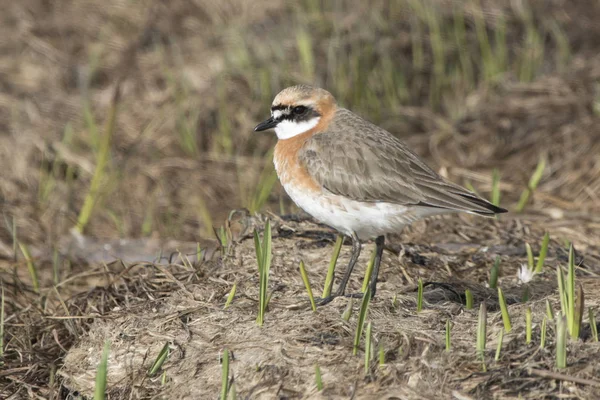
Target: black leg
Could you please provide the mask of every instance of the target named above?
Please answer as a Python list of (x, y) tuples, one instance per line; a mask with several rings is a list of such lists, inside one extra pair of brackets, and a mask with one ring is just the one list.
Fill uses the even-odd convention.
[(352, 233), (351, 237), (352, 239), (352, 253), (351, 258), (341, 282), (335, 295), (336, 296), (344, 296), (347, 283), (348, 283), (350, 276), (357, 261), (359, 257), (361, 250), (361, 243), (356, 233)]
[(375, 241), (376, 245), (376, 252), (375, 256), (373, 269), (371, 277), (370, 284), (371, 299), (375, 298), (376, 290), (376, 286), (378, 278), (379, 269), (381, 261), (384, 248), (385, 238), (382, 234), (382, 236), (377, 237)]

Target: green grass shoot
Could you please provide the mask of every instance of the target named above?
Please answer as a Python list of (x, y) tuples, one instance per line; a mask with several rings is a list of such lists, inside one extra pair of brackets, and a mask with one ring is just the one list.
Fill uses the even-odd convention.
[(489, 287), (493, 289), (497, 288), (497, 284), (500, 270), (500, 256), (496, 256), (494, 263), (490, 271), (490, 274)]
[(544, 349), (543, 348), (545, 347), (547, 331), (547, 318), (548, 317), (544, 316), (541, 326), (540, 339), (540, 348)]
[(259, 326), (263, 325), (269, 298), (268, 293), (268, 282), (272, 256), (271, 248), (272, 246), (272, 242), (271, 225), (268, 219), (265, 224), (262, 244), (257, 231), (254, 229), (254, 241), (259, 273), (259, 308), (257, 322)]
[[(591, 329), (592, 338), (595, 342), (599, 342), (597, 325), (595, 319), (595, 314), (594, 309), (590, 307), (588, 310), (589, 320), (590, 329)], [(1, 336), (0, 339), (1, 341)]]
[(529, 243), (525, 243), (526, 250), (527, 256), (527, 264), (530, 271), (533, 271), (534, 267), (534, 258), (532, 249)]
[(540, 156), (537, 166), (529, 181), (527, 188), (523, 191), (520, 198), (516, 208), (516, 212), (522, 212), (529, 201), (530, 197), (536, 189), (540, 181), (546, 166), (546, 160), (544, 156)]
[(417, 306), (417, 312), (421, 312), (423, 304), (423, 282), (421, 278), (419, 278), (418, 281), (418, 287)]
[(372, 322), (369, 322), (367, 326), (366, 332), (365, 343), (365, 357), (364, 370), (365, 374), (369, 374), (370, 368), (370, 362), (372, 354)]
[(315, 381), (318, 392), (323, 390), (323, 388), (322, 376), (320, 368), (318, 364), (315, 364)]
[(466, 289), (465, 292), (466, 305), (466, 309), (470, 310), (471, 309), (473, 308), (473, 297), (472, 293), (470, 289)]
[(498, 206), (500, 205), (500, 174), (498, 170), (499, 169), (494, 169), (492, 175), (492, 181), (491, 202), (492, 204)]
[(525, 319), (526, 317), (526, 342), (527, 344), (531, 343), (532, 337), (532, 314), (531, 309), (529, 306), (526, 310)]
[(36, 265), (35, 264), (27, 246), (19, 242), (18, 244), (21, 251), (25, 259), (27, 266), (32, 282), (33, 289), (35, 293), (39, 293), (39, 283)]
[(557, 276), (559, 292), (559, 296), (561, 301), (561, 314), (566, 317), (568, 333), (573, 340), (577, 340), (579, 336), (582, 318), (584, 303), (584, 296), (582, 286), (579, 287), (578, 293), (576, 293), (575, 276), (575, 272), (574, 249), (572, 243), (569, 248), (568, 267), (567, 278), (565, 279), (563, 271), (559, 265), (557, 268)]
[(312, 290), (309, 279), (306, 271), (304, 262), (301, 259), (299, 267), (302, 278), (303, 281), (310, 301), (312, 310), (316, 312), (316, 306)]
[(228, 349), (224, 349), (223, 354), (221, 361), (222, 377), (220, 400), (228, 400), (229, 386), (229, 353)]
[(120, 94), (120, 88), (118, 84), (114, 92), (103, 136), (102, 136), (96, 159), (96, 164), (88, 192), (85, 198), (77, 220), (76, 227), (78, 232), (83, 233), (92, 215), (94, 207), (98, 204), (101, 193), (102, 186), (105, 180), (106, 165), (109, 159), (112, 140), (115, 131), (116, 119)]
[(505, 332), (508, 333), (511, 331), (512, 327), (510, 316), (508, 310), (506, 301), (502, 290), (499, 286), (498, 289), (498, 294), (499, 302), (501, 310), (502, 318), (504, 326)]
[(362, 286), (361, 291), (363, 293), (365, 292), (370, 282), (370, 278), (372, 274), (376, 254), (376, 250), (374, 249), (371, 255), (369, 262), (365, 271), (365, 275), (364, 277)]
[(353, 348), (353, 355), (357, 354), (359, 347), (360, 341), (364, 327), (364, 323), (370, 302), (371, 295), (369, 286), (363, 297), (359, 313), (355, 335), (354, 339)]
[(330, 296), (332, 291), (334, 276), (335, 268), (340, 252), (344, 237), (341, 235), (337, 235), (336, 241), (330, 262), (326, 278), (324, 289), (322, 294), (322, 298), (326, 298)]
[(398, 301), (397, 294), (394, 294), (394, 295), (392, 299), (392, 306), (395, 310), (398, 306)]
[(226, 302), (224, 306), (224, 309), (227, 309), (231, 304), (234, 299), (236, 292), (237, 286), (237, 282), (235, 282), (230, 291), (226, 300)]
[(541, 273), (543, 270), (544, 265), (547, 254), (549, 243), (549, 238), (550, 240), (549, 234), (550, 233), (546, 232), (543, 238), (541, 247), (539, 255), (537, 260), (536, 269), (535, 268), (536, 273)]
[(487, 330), (487, 310), (485, 302), (482, 302), (480, 305), (479, 315), (477, 329), (477, 341), (476, 346), (477, 352), (483, 363), (483, 367), (484, 371), (486, 370), (485, 361), (485, 353)]
[(446, 321), (445, 332), (445, 346), (446, 352), (449, 352), (451, 349), (451, 323), (450, 319), (447, 319)]
[(342, 314), (342, 319), (345, 321), (349, 321), (350, 318), (352, 314), (354, 299), (352, 298), (351, 297), (343, 313)]
[(108, 362), (108, 358), (110, 347), (110, 342), (106, 341), (104, 345), (103, 351), (101, 357), (100, 363), (99, 363), (96, 375), (94, 395), (94, 400), (104, 400), (106, 395)]
[(148, 376), (154, 376), (161, 368), (164, 363), (168, 357), (170, 353), (169, 342), (166, 342), (160, 351), (152, 366), (151, 367), (148, 372)]
[(568, 324), (566, 317), (563, 315), (557, 318), (556, 325), (556, 353), (555, 355), (556, 367), (560, 369), (566, 368), (567, 364), (566, 359), (566, 348)]
[(494, 359), (495, 361), (499, 361), (503, 344), (504, 329), (503, 331), (502, 328), (499, 332), (497, 345)]
[(547, 298), (546, 300), (546, 315), (548, 319), (548, 320), (552, 321), (554, 318), (554, 312), (551, 304), (549, 300)]

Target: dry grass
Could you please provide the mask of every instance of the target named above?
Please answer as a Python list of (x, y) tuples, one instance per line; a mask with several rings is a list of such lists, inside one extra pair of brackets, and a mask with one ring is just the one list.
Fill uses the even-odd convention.
[[(567, 263), (567, 241), (574, 243), (587, 306), (599, 307), (597, 278), (600, 271), (600, 104), (599, 9), (596, 2), (457, 2), (378, 1), (369, 7), (357, 0), (343, 3), (264, 1), (252, 5), (243, 1), (100, 2), (96, 0), (54, 2), (5, 0), (0, 21), (0, 194), (0, 279), (4, 288), (4, 351), (0, 373), (0, 398), (65, 398), (70, 395), (92, 396), (96, 370), (106, 338), (111, 341), (108, 375), (108, 398), (215, 398), (221, 389), (220, 350), (233, 351), (230, 368), (238, 395), (243, 398), (481, 398), (598, 398), (599, 345), (592, 341), (586, 310), (581, 341), (568, 343), (568, 369), (554, 371), (555, 324), (549, 320), (545, 349), (539, 349), (540, 328), (548, 300), (559, 310), (554, 267)], [(541, 156), (548, 161), (541, 180), (524, 212), (490, 220), (456, 216), (421, 222), (388, 240), (377, 298), (371, 303), (367, 321), (373, 323), (373, 348), (384, 347), (385, 364), (364, 375), (364, 355), (351, 356), (359, 301), (347, 323), (341, 317), (349, 300), (340, 298), (312, 313), (297, 266), (304, 260), (314, 292), (321, 292), (336, 235), (319, 225), (271, 216), (275, 221), (270, 289), (273, 293), (263, 328), (256, 326), (258, 278), (250, 231), (266, 217), (237, 213), (231, 223), (224, 222), (232, 208), (258, 208), (272, 176), (268, 152), (275, 138), (250, 132), (263, 116), (274, 93), (289, 83), (313, 81), (330, 89), (342, 103), (397, 134), (453, 181), (472, 184), (484, 197), (492, 193), (494, 167), (500, 172), (501, 204), (513, 210)], [(118, 81), (121, 91), (115, 131), (98, 199), (84, 237), (71, 234), (97, 164), (101, 135)], [(532, 243), (536, 255), (545, 230), (551, 237), (545, 271), (529, 284), (530, 302), (520, 303), (524, 288), (516, 279), (518, 267), (527, 261), (525, 242)], [(514, 328), (505, 337), (499, 361), (493, 361), (499, 330), (503, 330), (496, 290), (485, 287), (496, 255), (501, 257), (499, 284), (507, 298)], [(485, 300), (488, 320), (485, 374), (475, 349), (478, 307)], [(295, 210), (277, 184), (266, 200), (266, 208), (284, 214)], [(39, 294), (33, 288), (27, 261), (17, 253), (15, 239), (29, 247), (39, 281)], [(163, 367), (166, 378), (146, 375), (166, 341), (171, 352)], [(358, 292), (372, 244), (368, 243), (349, 288)], [(444, 284), (426, 286), (423, 312), (416, 314), (417, 279)], [(212, 226), (232, 232), (224, 249), (217, 248)], [(525, 344), (525, 309), (532, 309), (533, 342)], [(452, 321), (451, 352), (444, 351), (446, 320)], [(462, 305), (465, 288), (473, 292), (474, 308), (468, 311)], [(320, 366), (324, 391), (316, 391), (315, 364)], [(223, 309), (228, 294), (237, 281), (236, 296), (229, 308)], [(348, 261), (348, 248), (342, 247), (339, 267)]]

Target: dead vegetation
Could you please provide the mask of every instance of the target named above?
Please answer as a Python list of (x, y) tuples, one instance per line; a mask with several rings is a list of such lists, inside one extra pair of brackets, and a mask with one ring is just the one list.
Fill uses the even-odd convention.
[[(29, 0), (4, 3), (0, 26), (0, 181), (0, 278), (4, 291), (4, 352), (0, 359), (0, 398), (92, 398), (96, 370), (105, 340), (111, 340), (108, 398), (215, 398), (221, 387), (220, 351), (232, 350), (231, 373), (241, 398), (598, 398), (599, 346), (593, 339), (586, 312), (580, 341), (569, 341), (567, 370), (554, 369), (555, 324), (549, 321), (546, 347), (539, 349), (540, 330), (547, 299), (559, 310), (555, 267), (567, 265), (567, 242), (574, 242), (587, 307), (597, 308), (600, 265), (600, 93), (598, 6), (595, 2), (451, 2), (379, 1), (367, 8), (363, 2), (326, 3), (262, 1), (255, 5), (242, 1), (100, 2), (92, 0), (51, 3)], [(453, 181), (469, 184), (486, 197), (492, 189), (492, 168), (500, 170), (501, 203), (512, 210), (541, 156), (547, 161), (542, 179), (524, 213), (487, 220), (460, 215), (421, 222), (388, 240), (377, 298), (370, 305), (368, 320), (373, 323), (375, 350), (384, 349), (384, 364), (363, 373), (364, 355), (351, 356), (358, 301), (348, 322), (340, 318), (350, 300), (340, 298), (312, 313), (297, 266), (303, 260), (316, 293), (321, 291), (335, 236), (326, 227), (269, 214), (275, 225), (270, 286), (273, 295), (263, 328), (257, 326), (258, 275), (250, 231), (262, 227), (266, 215), (237, 214), (226, 248), (219, 249), (211, 228), (222, 225), (231, 209), (264, 205), (278, 215), (297, 212), (276, 184), (271, 191), (272, 171), (268, 153), (274, 138), (250, 132), (264, 114), (274, 91), (301, 80), (327, 86), (343, 103), (397, 134)], [(118, 80), (122, 91), (103, 189), (84, 237), (70, 235), (93, 176), (106, 117)], [(552, 238), (545, 272), (529, 283), (530, 301), (522, 302), (524, 285), (517, 280), (517, 270), (526, 260), (526, 241), (537, 251), (545, 230)], [(514, 329), (505, 335), (500, 360), (493, 360), (501, 322), (496, 291), (485, 286), (496, 254), (501, 257), (500, 285), (507, 296)], [(478, 305), (484, 300), (488, 309), (487, 373), (483, 371), (475, 349)], [(35, 293), (25, 259), (13, 244), (15, 239), (31, 248), (42, 289)], [(166, 342), (171, 352), (164, 366), (166, 384), (146, 373)], [(425, 310), (416, 314), (417, 279), (441, 284), (425, 286)], [(350, 288), (357, 291), (372, 244), (366, 245)], [(532, 307), (533, 343), (525, 343), (525, 307)], [(445, 352), (444, 332), (447, 319), (452, 324), (452, 350)], [(475, 309), (465, 310), (463, 296), (466, 288), (474, 293)], [(321, 368), (324, 391), (316, 391), (315, 363)], [(238, 290), (230, 308), (222, 307), (235, 282)], [(338, 268), (348, 261), (344, 245)]]

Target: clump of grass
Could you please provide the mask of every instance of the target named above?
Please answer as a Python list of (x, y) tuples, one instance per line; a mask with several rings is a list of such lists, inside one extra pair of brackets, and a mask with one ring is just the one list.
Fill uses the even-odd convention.
[(527, 344), (531, 343), (532, 337), (532, 316), (531, 309), (529, 306), (526, 310), (526, 316), (525, 314), (526, 320), (526, 342)]
[(483, 370), (486, 371), (485, 358), (486, 337), (487, 333), (487, 310), (485, 302), (482, 302), (480, 306), (478, 322), (477, 329), (477, 352), (483, 364)]
[(227, 309), (231, 304), (235, 296), (237, 287), (237, 282), (235, 282), (230, 291), (227, 298), (226, 302), (224, 306), (224, 309)]
[(418, 281), (418, 287), (417, 306), (417, 312), (421, 312), (422, 311), (423, 301), (423, 283), (421, 278), (419, 278)]
[(104, 400), (105, 398), (107, 382), (107, 370), (108, 358), (110, 347), (110, 342), (106, 340), (99, 365), (97, 371), (95, 383), (94, 400)]
[(494, 263), (490, 271), (490, 274), (489, 287), (493, 289), (497, 288), (497, 284), (500, 270), (500, 257), (496, 256)]
[(571, 243), (569, 250), (568, 267), (567, 279), (565, 280), (563, 270), (559, 265), (557, 268), (557, 274), (559, 294), (561, 301), (561, 315), (566, 317), (567, 323), (567, 328), (571, 338), (576, 341), (579, 337), (584, 305), (584, 293), (580, 284), (578, 292), (576, 294), (575, 277), (574, 247)]
[(168, 357), (170, 353), (169, 348), (169, 344), (167, 341), (164, 346), (163, 346), (153, 364), (149, 370), (148, 372), (148, 376), (154, 376), (160, 369)]
[(102, 185), (105, 180), (106, 166), (108, 162), (112, 140), (115, 131), (116, 119), (120, 95), (120, 87), (117, 83), (113, 97), (106, 124), (104, 134), (101, 139), (96, 159), (96, 164), (88, 192), (84, 200), (84, 202), (79, 214), (75, 228), (79, 233), (83, 233), (91, 217), (94, 208), (98, 202), (101, 194)]
[(265, 224), (262, 244), (257, 231), (254, 229), (254, 241), (259, 273), (259, 308), (257, 320), (258, 325), (262, 326), (264, 322), (264, 318), (268, 303), (268, 281), (272, 255), (271, 251), (272, 243), (272, 238), (270, 221), (268, 219)]
[(320, 368), (318, 364), (315, 364), (315, 381), (318, 392), (323, 390), (323, 388), (322, 376)]
[(222, 371), (222, 382), (221, 389), (220, 400), (227, 400), (229, 392), (230, 387), (229, 386), (229, 353), (228, 349), (224, 349), (223, 354), (221, 361)]
[(503, 344), (503, 342), (504, 330), (500, 330), (499, 333), (498, 337), (498, 341), (494, 359), (496, 360), (494, 361), (499, 361)]
[(364, 293), (359, 313), (355, 335), (354, 339), (353, 348), (353, 355), (357, 354), (362, 334), (364, 328), (364, 324), (366, 316), (370, 302), (371, 295), (370, 291), (370, 287), (368, 287), (366, 292)]
[(566, 360), (566, 348), (568, 325), (566, 317), (563, 315), (557, 318), (556, 325), (556, 356), (555, 354), (556, 362), (556, 367), (560, 369), (566, 368), (567, 365)]
[(498, 293), (499, 301), (505, 332), (508, 333), (510, 332), (512, 328), (511, 319), (509, 314), (505, 297), (501, 288), (498, 288)]
[(32, 282), (33, 290), (37, 293), (39, 293), (39, 282), (38, 277), (37, 268), (29, 251), (28, 247), (24, 244), (19, 242), (18, 244), (21, 251), (25, 259)]
[(370, 370), (370, 363), (372, 352), (372, 322), (369, 322), (367, 326), (365, 342), (365, 361), (364, 370), (365, 374), (368, 374)]
[(473, 296), (471, 291), (469, 290), (471, 289), (466, 289), (465, 292), (466, 305), (466, 309), (470, 310), (471, 309), (473, 308)]
[(546, 166), (546, 160), (544, 156), (540, 156), (537, 166), (529, 181), (526, 189), (522, 193), (516, 208), (516, 212), (522, 212), (529, 201), (531, 196), (537, 188), (542, 176)]
[(303, 281), (310, 301), (312, 310), (316, 312), (316, 305), (313, 294), (309, 279), (306, 271), (305, 266), (303, 261), (300, 261), (299, 267), (302, 278)]
[(549, 238), (550, 240), (549, 234), (550, 233), (546, 232), (543, 238), (541, 247), (536, 266), (535, 272), (540, 274), (543, 270), (544, 265), (547, 254), (549, 243)]
[(322, 294), (322, 298), (326, 298), (330, 296), (332, 291), (334, 276), (335, 268), (341, 249), (343, 242), (343, 235), (338, 235), (336, 241), (330, 262), (327, 273), (326, 278), (324, 289)]

